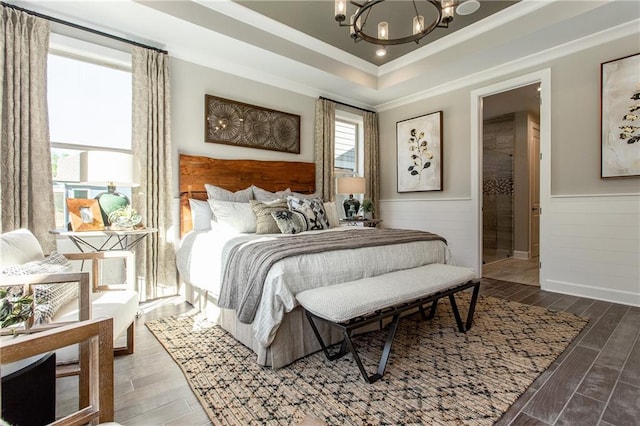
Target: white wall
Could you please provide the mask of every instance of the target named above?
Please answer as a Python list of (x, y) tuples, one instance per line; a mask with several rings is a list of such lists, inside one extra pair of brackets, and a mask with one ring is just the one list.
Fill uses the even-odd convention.
[[(483, 82), (382, 112), (379, 117), (381, 149), (381, 217), (386, 225), (431, 230), (448, 238), (456, 263), (477, 268), (480, 256), (476, 229), (473, 178), (470, 174), (472, 157), (470, 120), (477, 111), (471, 111), (471, 94), (474, 90), (530, 73), (550, 68), (551, 78), (551, 99), (543, 99), (551, 108), (550, 148), (545, 159), (550, 160), (549, 192), (541, 217), (544, 229), (541, 239), (541, 285), (544, 289), (640, 306), (640, 178), (600, 180), (600, 112), (599, 107), (600, 63), (635, 53), (638, 48), (638, 33), (574, 52), (570, 51), (557, 59), (541, 60), (538, 64), (516, 72), (507, 72), (496, 69)], [(396, 192), (395, 122), (439, 110), (444, 111), (444, 191), (401, 194)]]

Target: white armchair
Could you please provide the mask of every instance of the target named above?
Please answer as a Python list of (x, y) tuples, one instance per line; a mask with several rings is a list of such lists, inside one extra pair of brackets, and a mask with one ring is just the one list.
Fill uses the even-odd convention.
[[(126, 331), (127, 341), (125, 347), (116, 349), (115, 355), (134, 353), (134, 322), (138, 308), (138, 293), (131, 290), (122, 290), (104, 291), (113, 289), (100, 284), (98, 262), (112, 258), (124, 258), (127, 269), (127, 278), (132, 279), (132, 267), (133, 254), (128, 251), (111, 251), (113, 252), (75, 253), (64, 256), (72, 260), (88, 260), (92, 262), (92, 277), (90, 286), (88, 273), (76, 272), (61, 272), (31, 275), (9, 275), (0, 273), (0, 287), (23, 286), (23, 293), (33, 295), (37, 290), (44, 291), (51, 288), (46, 297), (65, 299), (52, 301), (47, 312), (51, 314), (50, 321), (43, 324), (35, 324), (32, 316), (18, 332), (27, 332), (40, 331), (67, 323), (104, 317), (113, 318), (113, 333), (114, 341)], [(25, 229), (0, 234), (0, 271), (6, 271), (18, 266), (38, 264), (47, 271), (48, 266), (40, 245), (34, 235)], [(58, 363), (70, 363), (76, 355), (72, 349), (57, 352)], [(79, 287), (79, 291), (75, 293), (61, 290), (61, 284)], [(37, 302), (34, 297), (34, 309)]]

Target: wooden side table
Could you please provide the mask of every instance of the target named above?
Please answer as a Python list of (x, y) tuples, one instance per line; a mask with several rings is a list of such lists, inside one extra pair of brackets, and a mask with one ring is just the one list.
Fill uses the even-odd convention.
[(383, 220), (381, 219), (341, 219), (340, 222), (341, 225), (359, 226), (370, 227), (377, 227), (379, 223), (383, 222)]

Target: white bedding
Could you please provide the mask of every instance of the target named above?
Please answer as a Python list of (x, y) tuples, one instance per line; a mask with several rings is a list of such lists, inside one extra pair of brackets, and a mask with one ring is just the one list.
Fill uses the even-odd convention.
[[(284, 314), (298, 306), (294, 295), (303, 290), (354, 280), (432, 263), (451, 263), (450, 253), (447, 246), (441, 241), (420, 241), (409, 243), (303, 255), (286, 258), (274, 264), (267, 276), (262, 297), (252, 327), (256, 338), (261, 345), (268, 347), (274, 338)], [(243, 242), (253, 239), (286, 238), (291, 235), (277, 234), (262, 235), (258, 234), (236, 234), (218, 229), (207, 231), (194, 231), (184, 236), (177, 254), (177, 265), (183, 281), (207, 291), (217, 297), (220, 291), (223, 251), (225, 244)], [(309, 234), (312, 239), (314, 233), (327, 232), (339, 232), (349, 228), (339, 227), (321, 231), (309, 231), (298, 235)], [(365, 232), (370, 232), (374, 228), (358, 228)]]

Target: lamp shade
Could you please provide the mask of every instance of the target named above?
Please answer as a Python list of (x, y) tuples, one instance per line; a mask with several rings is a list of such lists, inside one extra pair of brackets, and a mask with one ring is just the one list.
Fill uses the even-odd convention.
[(104, 151), (86, 151), (80, 153), (80, 182), (96, 186), (139, 186), (138, 169), (135, 165), (134, 157), (130, 154), (118, 152)]
[(365, 177), (342, 177), (337, 179), (337, 190), (338, 194), (361, 194), (365, 193)]

